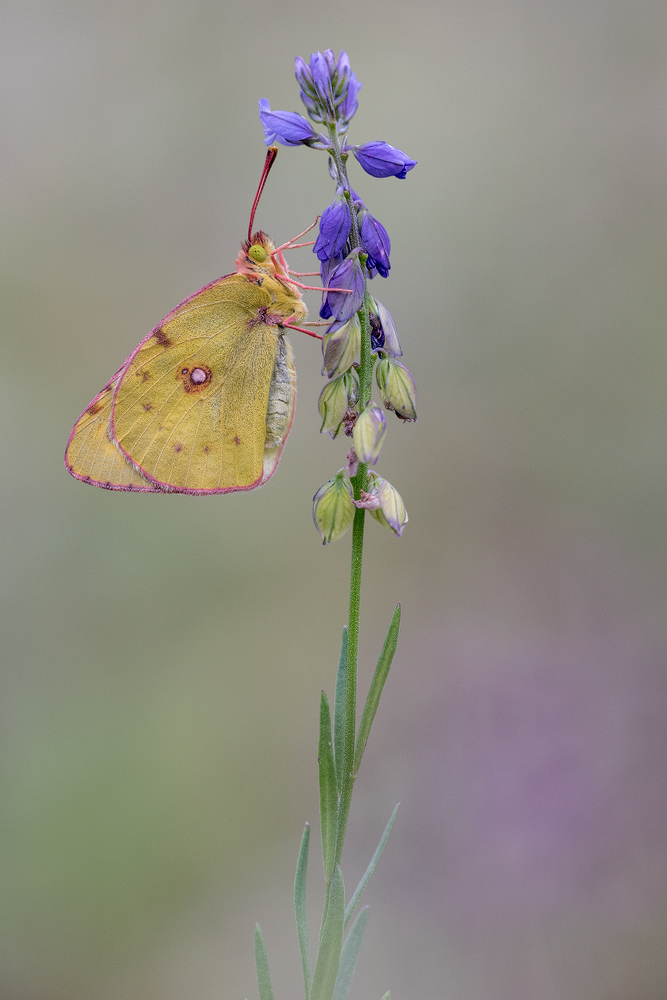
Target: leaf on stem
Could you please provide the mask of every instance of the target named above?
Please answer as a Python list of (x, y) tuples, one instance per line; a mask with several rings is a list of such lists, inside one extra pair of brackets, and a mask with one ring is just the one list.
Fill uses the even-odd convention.
[(295, 878), (294, 897), (297, 930), (303, 969), (305, 992), (305, 999), (309, 1000), (312, 975), (310, 957), (306, 908), (306, 878), (309, 846), (310, 826), (306, 823), (300, 847)]
[(342, 952), (332, 1000), (347, 1000), (356, 963), (367, 921), (369, 912), (369, 907), (364, 907), (355, 921), (344, 943)]
[(354, 772), (355, 777), (358, 772), (370, 731), (378, 706), (384, 685), (386, 681), (397, 646), (401, 614), (401, 607), (399, 603), (395, 609), (378, 663), (373, 677), (364, 708), (360, 725), (355, 753)]
[(382, 998), (382, 1000), (391, 1000), (391, 994), (388, 990)]
[(341, 650), (335, 689), (334, 714), (334, 754), (336, 770), (337, 785), (339, 794), (342, 788), (344, 753), (345, 717), (347, 667), (347, 653), (348, 629), (344, 626)]
[(347, 924), (380, 858), (385, 846), (390, 832), (397, 814), (400, 804), (399, 802), (394, 809), (375, 852), (365, 872), (347, 906), (345, 910), (344, 924)]
[(331, 882), (335, 861), (336, 833), (338, 810), (338, 795), (332, 745), (331, 723), (329, 706), (325, 691), (321, 696), (320, 719), (320, 730), (318, 751), (319, 771), (320, 805), (321, 836), (325, 881), (327, 885)]
[(256, 922), (255, 937), (255, 956), (259, 995), (260, 1000), (274, 1000), (274, 995), (271, 983), (267, 955), (261, 930), (260, 925)]
[(344, 884), (340, 866), (336, 865), (332, 876), (327, 910), (312, 983), (311, 1000), (332, 1000), (333, 993), (340, 963), (342, 947), (344, 912)]

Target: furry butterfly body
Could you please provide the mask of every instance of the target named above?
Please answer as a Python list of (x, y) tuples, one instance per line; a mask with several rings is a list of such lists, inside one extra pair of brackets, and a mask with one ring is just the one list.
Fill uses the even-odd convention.
[(284, 335), (284, 324), (303, 322), (307, 312), (298, 289), (288, 279), (281, 255), (261, 230), (244, 244), (234, 272), (214, 281), (181, 303), (144, 339), (78, 419), (67, 445), (65, 464), (73, 477), (107, 489), (148, 492), (176, 492), (198, 495), (248, 490), (261, 486), (274, 474), (293, 419), (296, 389), (292, 349)]

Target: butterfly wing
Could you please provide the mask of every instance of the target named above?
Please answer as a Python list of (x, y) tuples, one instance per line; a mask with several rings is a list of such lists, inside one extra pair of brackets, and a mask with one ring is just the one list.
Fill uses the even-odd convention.
[[(111, 426), (113, 438), (132, 466), (162, 490), (199, 494), (253, 489), (266, 481), (275, 469), (289, 425), (279, 443), (267, 439), (267, 416), (272, 385), (283, 341), (277, 325), (263, 321), (273, 297), (257, 283), (238, 273), (216, 280), (181, 304), (140, 344), (123, 369), (113, 395)], [(293, 385), (289, 421), (293, 408)]]
[(93, 400), (82, 414), (75, 425), (67, 445), (65, 463), (68, 470), (74, 477), (88, 483), (112, 490), (152, 492), (162, 492), (158, 486), (147, 479), (130, 464), (111, 438), (109, 425), (114, 392), (119, 380), (118, 372), (107, 385)]

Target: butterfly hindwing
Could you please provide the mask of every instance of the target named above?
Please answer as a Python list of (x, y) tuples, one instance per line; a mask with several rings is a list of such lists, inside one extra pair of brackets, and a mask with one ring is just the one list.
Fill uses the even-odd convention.
[(109, 425), (114, 391), (119, 380), (118, 372), (106, 387), (97, 395), (81, 415), (73, 430), (68, 443), (65, 458), (66, 466), (72, 475), (83, 481), (112, 490), (151, 492), (162, 492), (158, 486), (147, 479), (134, 468), (111, 439)]

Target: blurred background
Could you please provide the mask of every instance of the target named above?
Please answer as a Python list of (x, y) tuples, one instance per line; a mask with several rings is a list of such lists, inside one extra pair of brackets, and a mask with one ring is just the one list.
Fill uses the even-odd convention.
[[(349, 891), (357, 883), (396, 801), (403, 807), (367, 895), (371, 916), (351, 996), (465, 1000), (658, 1000), (667, 996), (667, 573), (665, 131), (667, 8), (658, 0), (368, 2), (224, 4), (201, 0), (10, 0), (2, 9), (2, 536), (2, 873), (0, 994), (8, 1000), (198, 1000), (257, 997), (251, 944), (255, 919), (264, 929), (277, 998), (303, 995), (291, 900), (294, 866), (304, 820), (318, 827), (316, 748), (319, 691), (332, 688), (346, 606), (349, 540), (322, 549), (311, 520), (311, 496), (343, 463), (345, 444), (317, 434), (321, 357), (316, 343), (294, 334), (299, 384), (296, 420), (276, 477), (253, 495), (199, 498), (102, 492), (69, 478), (61, 460), (72, 424), (134, 346), (180, 300), (233, 267), (265, 155), (256, 102), (266, 96), (274, 109), (300, 110), (293, 56), (345, 47), (363, 87), (350, 141), (385, 139), (420, 162), (404, 181), (372, 179), (351, 162), (351, 182), (393, 238), (392, 272), (372, 290), (393, 313), (419, 393), (419, 423), (391, 421), (379, 471), (401, 491), (411, 518), (402, 540), (370, 522), (367, 529), (360, 684), (365, 693), (395, 601), (404, 603), (401, 642), (357, 785), (344, 868)], [(257, 222), (280, 243), (306, 227), (333, 196), (324, 154), (282, 147)], [(319, 839), (313, 839), (309, 901), (315, 934), (320, 907)], [(291, 266), (308, 271), (312, 256), (302, 249)]]

